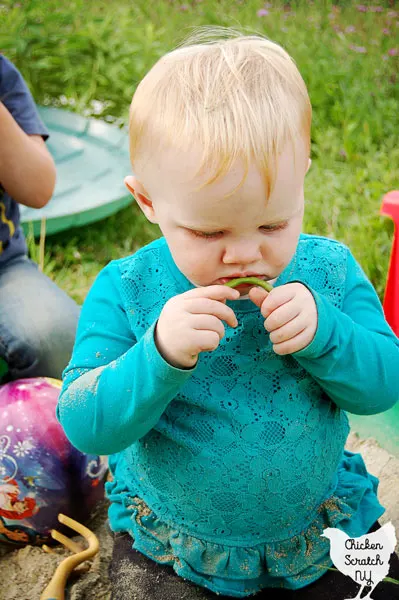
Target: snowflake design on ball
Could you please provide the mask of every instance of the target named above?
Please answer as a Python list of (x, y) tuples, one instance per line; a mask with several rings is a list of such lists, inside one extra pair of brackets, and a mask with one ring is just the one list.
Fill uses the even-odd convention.
[(14, 454), (19, 457), (23, 457), (30, 453), (28, 452), (35, 447), (32, 444), (29, 440), (25, 440), (21, 442), (17, 442), (14, 446)]

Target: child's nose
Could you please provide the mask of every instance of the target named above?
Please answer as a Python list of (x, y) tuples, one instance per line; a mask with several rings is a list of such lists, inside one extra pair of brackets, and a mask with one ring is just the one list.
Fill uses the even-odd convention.
[(230, 243), (225, 249), (223, 258), (223, 262), (227, 264), (235, 264), (248, 265), (260, 260), (262, 258), (262, 254), (260, 246), (252, 240), (246, 240)]

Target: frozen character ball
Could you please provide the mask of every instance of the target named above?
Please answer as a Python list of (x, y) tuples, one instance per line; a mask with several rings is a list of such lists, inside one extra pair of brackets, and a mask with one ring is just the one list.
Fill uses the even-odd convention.
[(59, 528), (58, 513), (62, 513), (82, 523), (87, 520), (98, 501), (104, 498), (104, 479), (107, 469), (106, 457), (83, 454), (71, 445), (56, 418), (55, 412), (61, 384), (58, 380), (46, 378), (33, 378), (14, 381), (0, 387), (0, 541), (21, 545), (47, 543), (51, 541), (50, 533), (52, 528)]

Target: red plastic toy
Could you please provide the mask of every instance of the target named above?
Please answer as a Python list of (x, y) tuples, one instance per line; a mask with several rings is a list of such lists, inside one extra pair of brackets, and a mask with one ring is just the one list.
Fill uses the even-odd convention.
[(399, 336), (399, 236), (398, 232), (399, 228), (399, 191), (391, 191), (383, 197), (380, 213), (393, 219), (395, 227), (394, 230), (394, 238), (391, 253), (386, 286), (385, 290), (383, 306), (386, 319), (397, 336)]

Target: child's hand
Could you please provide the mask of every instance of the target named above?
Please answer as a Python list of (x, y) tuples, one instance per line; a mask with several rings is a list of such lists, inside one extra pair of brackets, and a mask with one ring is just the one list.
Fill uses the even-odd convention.
[(216, 349), (225, 332), (222, 319), (232, 327), (238, 326), (237, 319), (232, 309), (225, 304), (226, 299), (235, 300), (240, 296), (239, 291), (223, 285), (213, 285), (190, 290), (173, 297), (167, 301), (160, 314), (155, 331), (155, 342), (159, 352), (168, 363), (178, 368), (189, 368), (195, 365), (198, 359), (198, 354), (203, 351), (212, 351)]
[(276, 354), (281, 355), (291, 354), (304, 348), (313, 340), (317, 329), (318, 318), (316, 305), (313, 296), (306, 286), (296, 282), (286, 284), (275, 288), (269, 293), (258, 287), (251, 288), (249, 295), (250, 299), (261, 309), (261, 313), (265, 318), (264, 326), (270, 333), (270, 339), (273, 344), (273, 349)]

